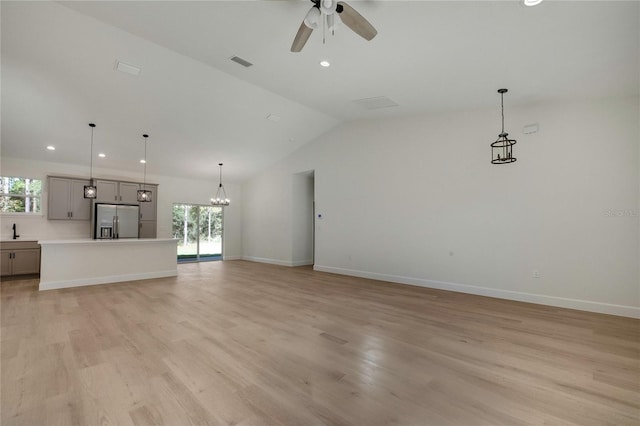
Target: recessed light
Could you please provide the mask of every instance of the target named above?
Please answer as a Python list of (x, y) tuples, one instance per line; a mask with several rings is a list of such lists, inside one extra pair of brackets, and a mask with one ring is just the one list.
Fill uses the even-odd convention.
[(544, 0), (523, 0), (523, 4), (526, 6), (530, 6), (528, 7), (539, 5)]
[(106, 156), (107, 155), (103, 153), (99, 153), (98, 156), (101, 158), (105, 158)]
[(141, 164), (145, 164), (146, 162), (146, 160), (145, 159), (141, 159), (140, 162)]
[(325, 60), (324, 60), (320, 62), (320, 65), (323, 67), (328, 67), (330, 66), (330, 62)]
[(50, 145), (46, 147), (47, 150), (54, 151), (56, 148), (54, 146)]

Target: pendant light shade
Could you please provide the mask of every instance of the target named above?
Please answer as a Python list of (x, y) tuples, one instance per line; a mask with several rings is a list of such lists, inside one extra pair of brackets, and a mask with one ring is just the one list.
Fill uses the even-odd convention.
[(94, 128), (97, 126), (93, 123), (89, 123), (91, 130), (91, 136), (90, 171), (90, 180), (89, 185), (84, 185), (84, 198), (89, 199), (95, 199), (97, 196), (97, 188), (94, 184), (92, 174), (93, 152), (93, 148)]
[(149, 136), (148, 134), (143, 134), (145, 150), (144, 157), (144, 173), (143, 184), (142, 189), (137, 191), (137, 202), (152, 202), (152, 192), (146, 189), (146, 176), (147, 154), (147, 140)]
[(226, 192), (222, 183), (222, 169), (223, 163), (219, 163), (220, 170), (219, 181), (219, 186), (217, 190), (215, 198), (211, 198), (211, 205), (216, 206), (227, 206), (230, 204), (230, 200), (227, 197)]
[(504, 129), (504, 107), (503, 98), (508, 89), (499, 89), (498, 92), (501, 96), (501, 106), (502, 128), (497, 140), (491, 144), (492, 154), (491, 164), (505, 164), (515, 162), (516, 158), (513, 155), (513, 147), (516, 143), (516, 139), (509, 139), (508, 136)]

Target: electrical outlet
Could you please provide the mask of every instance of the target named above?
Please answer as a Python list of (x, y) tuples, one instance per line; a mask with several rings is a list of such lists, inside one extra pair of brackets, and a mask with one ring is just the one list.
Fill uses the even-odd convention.
[(532, 273), (532, 277), (535, 278), (540, 278), (540, 271), (538, 270), (533, 270)]

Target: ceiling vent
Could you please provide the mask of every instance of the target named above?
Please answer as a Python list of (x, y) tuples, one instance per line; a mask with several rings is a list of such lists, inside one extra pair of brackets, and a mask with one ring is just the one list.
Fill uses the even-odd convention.
[(120, 72), (126, 73), (131, 75), (138, 76), (140, 73), (141, 69), (138, 67), (118, 61), (116, 63), (115, 69)]
[(366, 109), (370, 110), (377, 109), (393, 107), (399, 106), (397, 103), (385, 96), (380, 96), (382, 97), (377, 97), (361, 99), (352, 101), (356, 104), (361, 106)]
[(252, 66), (253, 64), (249, 62), (244, 59), (237, 56), (234, 56), (228, 59), (239, 64), (247, 68)]

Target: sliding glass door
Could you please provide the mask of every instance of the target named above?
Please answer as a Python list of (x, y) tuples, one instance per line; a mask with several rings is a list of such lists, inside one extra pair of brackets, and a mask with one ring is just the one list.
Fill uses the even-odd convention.
[(179, 262), (221, 260), (222, 256), (223, 208), (203, 205), (183, 204), (173, 204), (173, 236), (178, 239), (178, 249), (177, 256)]

